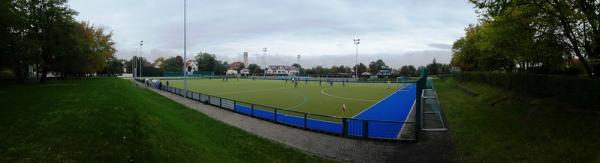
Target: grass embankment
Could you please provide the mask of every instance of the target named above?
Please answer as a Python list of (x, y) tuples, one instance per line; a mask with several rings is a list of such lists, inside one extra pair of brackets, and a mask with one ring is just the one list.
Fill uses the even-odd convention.
[(209, 118), (205, 115), (192, 110), (148, 90), (137, 88), (129, 81), (114, 78), (53, 81), (47, 84), (1, 85), (0, 91), (0, 162), (87, 162), (91, 161), (108, 162), (124, 162), (128, 161), (145, 162), (316, 162), (324, 160), (306, 155), (299, 151), (271, 142)]
[[(600, 115), (596, 113), (575, 111), (567, 105), (552, 99), (537, 99), (483, 84), (473, 83), (461, 83), (481, 95), (473, 97), (455, 87), (457, 82), (452, 79), (434, 81), (441, 104), (449, 120), (451, 131), (456, 142), (459, 162), (600, 162)], [(491, 103), (497, 103), (493, 107)]]

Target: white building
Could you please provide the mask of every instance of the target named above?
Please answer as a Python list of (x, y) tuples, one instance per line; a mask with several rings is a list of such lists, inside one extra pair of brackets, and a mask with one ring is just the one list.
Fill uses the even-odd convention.
[(238, 75), (238, 71), (236, 70), (227, 70), (226, 73), (226, 75)]
[(241, 70), (240, 73), (242, 75), (246, 76), (250, 74), (250, 70), (246, 68), (245, 68)]
[(299, 73), (299, 72), (295, 67), (283, 65), (269, 65), (267, 70), (266, 73), (268, 75), (294, 75)]

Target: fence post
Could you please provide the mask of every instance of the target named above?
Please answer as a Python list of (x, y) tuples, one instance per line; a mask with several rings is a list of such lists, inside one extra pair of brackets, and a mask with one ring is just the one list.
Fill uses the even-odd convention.
[(237, 101), (233, 100), (233, 109), (235, 113), (236, 111), (236, 105)]
[(276, 123), (277, 121), (277, 108), (275, 108), (274, 111), (274, 119)]
[(251, 114), (254, 118), (254, 104), (251, 104)]
[(304, 113), (304, 127), (306, 130), (307, 126), (307, 113)]
[(368, 128), (368, 124), (369, 126), (368, 120), (364, 120), (363, 123), (363, 136), (366, 138), (368, 138), (368, 134), (369, 136), (368, 131), (369, 133)]
[(222, 107), (222, 98), (219, 98), (219, 107), (223, 108)]
[(342, 118), (342, 124), (343, 126), (342, 131), (342, 135), (344, 136), (348, 136), (348, 125), (347, 118)]

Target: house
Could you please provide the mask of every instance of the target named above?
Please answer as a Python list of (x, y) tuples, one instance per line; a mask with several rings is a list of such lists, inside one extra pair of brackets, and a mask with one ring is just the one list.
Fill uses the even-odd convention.
[(250, 74), (250, 70), (246, 68), (245, 68), (240, 71), (240, 75), (247, 76)]
[(238, 73), (238, 71), (236, 70), (227, 70), (226, 73), (226, 75), (237, 75)]
[(237, 61), (239, 62), (234, 62), (230, 64), (229, 65), (229, 70), (239, 70), (243, 68), (245, 68), (243, 67), (247, 65), (244, 65), (244, 63)]
[(269, 65), (267, 70), (266, 73), (268, 75), (275, 75), (279, 76), (290, 75), (294, 75), (299, 73), (299, 71), (295, 67), (283, 65)]

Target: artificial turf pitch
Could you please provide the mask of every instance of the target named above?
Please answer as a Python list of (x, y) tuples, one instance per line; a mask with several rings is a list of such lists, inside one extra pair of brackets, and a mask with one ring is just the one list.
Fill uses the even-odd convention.
[[(192, 80), (188, 82), (188, 89), (193, 92), (201, 92), (202, 96), (191, 94), (189, 98), (226, 108), (245, 115), (298, 127), (329, 133), (360, 137), (384, 139), (413, 139), (401, 137), (401, 129), (407, 126), (406, 122), (416, 98), (416, 86), (412, 84), (405, 85), (401, 84), (389, 84), (373, 83), (357, 83), (345, 84), (337, 83), (333, 85), (321, 85), (317, 82), (302, 82), (301, 86), (296, 86), (289, 81), (273, 80), (210, 80), (204, 79), (202, 80)], [(181, 88), (183, 80), (170, 80), (168, 85)], [(185, 95), (181, 89), (166, 88), (165, 90), (180, 95)], [(347, 112), (341, 109), (345, 103)], [(210, 98), (205, 95), (213, 96), (218, 98)], [(272, 106), (278, 108), (265, 107), (264, 105)], [(229, 99), (224, 102), (221, 98)], [(236, 100), (235, 103), (229, 100)]]
[[(387, 83), (348, 83), (344, 84), (336, 82), (331, 86), (326, 82), (321, 83), (312, 81), (307, 82), (299, 81), (297, 89), (291, 81), (277, 80), (258, 80), (240, 79), (242, 80), (231, 79), (224, 81), (221, 79), (193, 79), (187, 81), (188, 89), (192, 91), (214, 96), (250, 103), (273, 107), (283, 109), (322, 115), (342, 117), (353, 117), (367, 109), (404, 86), (404, 84), (398, 83), (392, 83), (390, 88), (388, 89)], [(163, 80), (163, 85), (168, 81), (170, 86), (179, 88), (183, 88), (183, 80)], [(344, 103), (346, 107), (346, 112), (341, 111)]]

